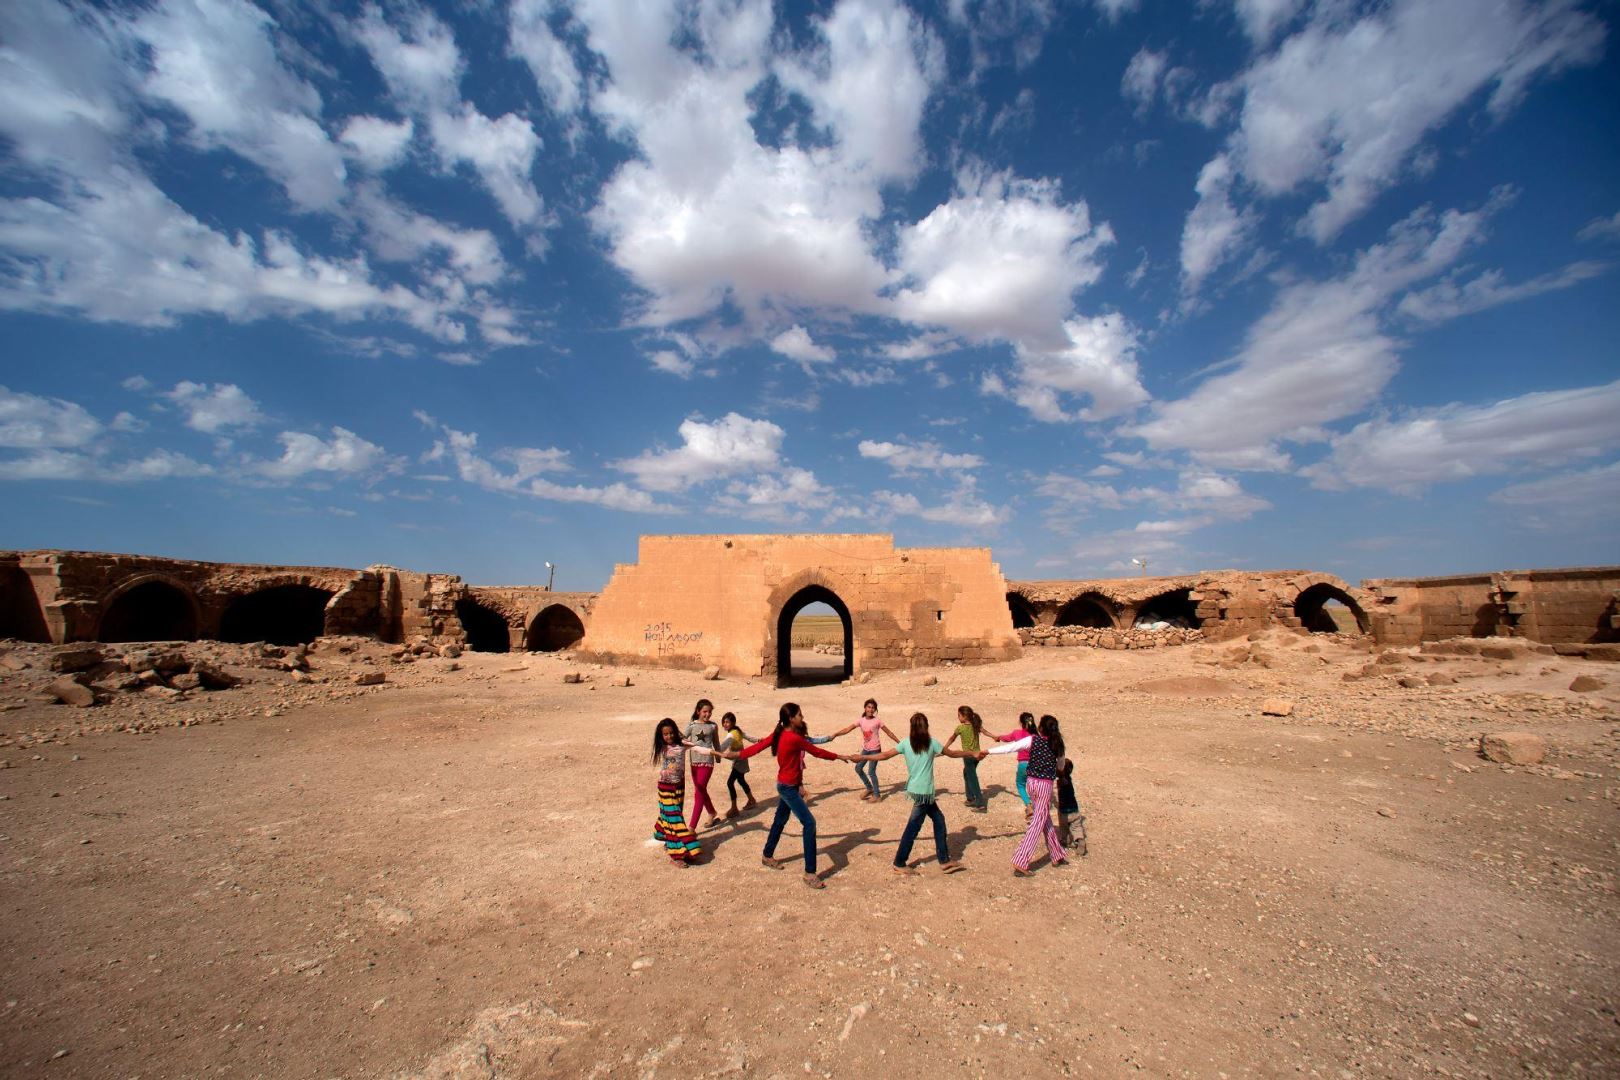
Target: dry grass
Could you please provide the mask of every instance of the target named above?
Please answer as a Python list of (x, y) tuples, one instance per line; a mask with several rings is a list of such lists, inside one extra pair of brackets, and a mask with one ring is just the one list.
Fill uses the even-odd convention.
[(842, 620), (837, 615), (802, 615), (795, 618), (791, 632), (791, 647), (797, 649), (809, 649), (818, 644), (829, 643), (841, 644), (843, 640)]

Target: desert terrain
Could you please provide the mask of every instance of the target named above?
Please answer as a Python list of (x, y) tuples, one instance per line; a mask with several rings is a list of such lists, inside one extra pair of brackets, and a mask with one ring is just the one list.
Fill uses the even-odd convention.
[[(305, 659), (278, 649), (198, 643), (158, 651), (242, 682), (216, 691), (162, 671), (149, 646), (105, 646), (93, 708), (52, 703), (44, 693), (67, 646), (0, 644), (0, 1073), (18, 1076), (152, 1077), (1261, 1076), (1599, 1076), (1619, 1073), (1620, 665), (1513, 648), (1505, 660), (1411, 649), (1376, 656), (1359, 639), (1274, 632), (1252, 641), (1136, 651), (1036, 648), (1014, 663), (880, 674), (866, 683), (779, 690), (763, 682), (578, 663), (565, 654), (435, 654), (354, 639), (322, 639)], [(1024, 824), (1008, 757), (985, 761), (989, 813), (965, 812), (958, 762), (940, 760), (941, 800), (967, 874), (938, 874), (925, 833), (912, 879), (888, 869), (908, 808), (897, 760), (881, 765), (889, 797), (864, 804), (849, 764), (810, 762), (826, 890), (758, 862), (773, 795), (771, 759), (755, 759), (755, 810), (701, 834), (708, 862), (676, 870), (650, 838), (656, 807), (649, 738), (657, 717), (685, 720), (700, 695), (764, 736), (782, 700), (799, 700), (815, 733), (848, 723), (870, 695), (895, 731), (919, 708), (943, 737), (960, 702), (1005, 732), (1021, 709), (1057, 714), (1072, 747), (1091, 854), (1016, 880), (1008, 859)], [(1479, 756), (1478, 736), (1503, 730), (1540, 734), (1548, 755), (1537, 765), (1495, 764)], [(778, 856), (799, 856), (798, 828), (790, 824)], [(1269, 698), (1290, 699), (1292, 716), (1261, 715)], [(723, 766), (710, 789), (724, 810)]]

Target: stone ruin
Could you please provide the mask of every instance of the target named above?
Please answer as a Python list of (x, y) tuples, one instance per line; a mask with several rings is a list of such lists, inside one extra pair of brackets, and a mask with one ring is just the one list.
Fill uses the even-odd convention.
[(788, 674), (792, 618), (810, 603), (826, 603), (843, 625), (843, 676), (946, 663), (978, 664), (1015, 658), (1027, 647), (1153, 648), (1229, 639), (1272, 628), (1358, 636), (1382, 646), (1405, 646), (1451, 638), (1520, 638), (1576, 653), (1613, 651), (1620, 640), (1620, 567), (1530, 570), (1450, 577), (1367, 580), (1357, 587), (1331, 575), (1302, 571), (1215, 571), (1177, 576), (1007, 582), (986, 548), (896, 548), (890, 535), (643, 536), (636, 564), (619, 565), (600, 594), (556, 592), (537, 586), (469, 586), (457, 575), (421, 573), (377, 564), (364, 569), (230, 564), (75, 551), (0, 552), (0, 638), (59, 643), (211, 640), (295, 647), (324, 636), (360, 635), (391, 643), (456, 643), (477, 651), (574, 651), (583, 658), (782, 679)]

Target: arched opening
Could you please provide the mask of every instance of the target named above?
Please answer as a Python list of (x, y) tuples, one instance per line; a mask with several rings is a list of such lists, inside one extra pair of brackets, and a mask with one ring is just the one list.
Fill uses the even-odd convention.
[(195, 640), (197, 636), (197, 610), (193, 598), (181, 589), (165, 580), (146, 580), (119, 593), (107, 604), (101, 619), (98, 640), (111, 643)]
[(1031, 628), (1037, 624), (1033, 607), (1027, 599), (1017, 592), (1008, 592), (1006, 596), (1014, 629)]
[(1190, 598), (1190, 588), (1167, 592), (1151, 598), (1140, 607), (1134, 622), (1135, 629), (1168, 629), (1172, 628), (1197, 629), (1202, 623), (1196, 613), (1196, 605)]
[(1071, 600), (1062, 607), (1058, 613), (1055, 624), (1059, 626), (1073, 626), (1095, 628), (1113, 628), (1116, 624), (1112, 608), (1105, 599), (1095, 594), (1085, 594)]
[[(812, 585), (798, 591), (782, 607), (776, 627), (778, 687), (817, 685), (841, 682), (853, 675), (853, 638), (851, 617), (847, 607), (837, 595), (825, 587)], [(817, 651), (817, 645), (839, 648), (839, 652)]]
[(20, 567), (11, 566), (0, 569), (0, 637), (32, 642), (49, 642), (50, 636), (42, 609), (28, 574)]
[(1318, 583), (1302, 591), (1295, 600), (1293, 610), (1303, 627), (1313, 633), (1366, 633), (1368, 626), (1367, 617), (1358, 604), (1344, 591), (1328, 583)]
[(526, 644), (528, 650), (548, 652), (564, 650), (573, 647), (584, 635), (583, 623), (573, 610), (563, 604), (553, 604), (536, 615), (528, 628)]
[(325, 608), (333, 595), (332, 591), (302, 584), (288, 584), (261, 589), (234, 599), (221, 616), (219, 640), (238, 643), (261, 641), (284, 646), (311, 643), (325, 632)]
[(510, 630), (505, 618), (497, 612), (473, 600), (464, 599), (457, 602), (455, 611), (466, 636), (467, 647), (472, 651), (485, 652), (509, 652), (511, 647)]

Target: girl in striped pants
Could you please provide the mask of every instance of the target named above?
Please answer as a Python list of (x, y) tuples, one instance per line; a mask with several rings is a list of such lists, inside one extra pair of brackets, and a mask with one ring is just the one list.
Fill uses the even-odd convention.
[(987, 753), (996, 754), (1028, 750), (1027, 785), (1032, 805), (1029, 825), (1013, 855), (1013, 873), (1025, 877), (1044, 837), (1052, 866), (1064, 865), (1066, 854), (1057, 831), (1051, 820), (1051, 810), (1057, 773), (1056, 758), (1064, 754), (1064, 745), (1057, 719), (1049, 714), (1041, 717), (1036, 731), (1016, 741), (1002, 743)]

